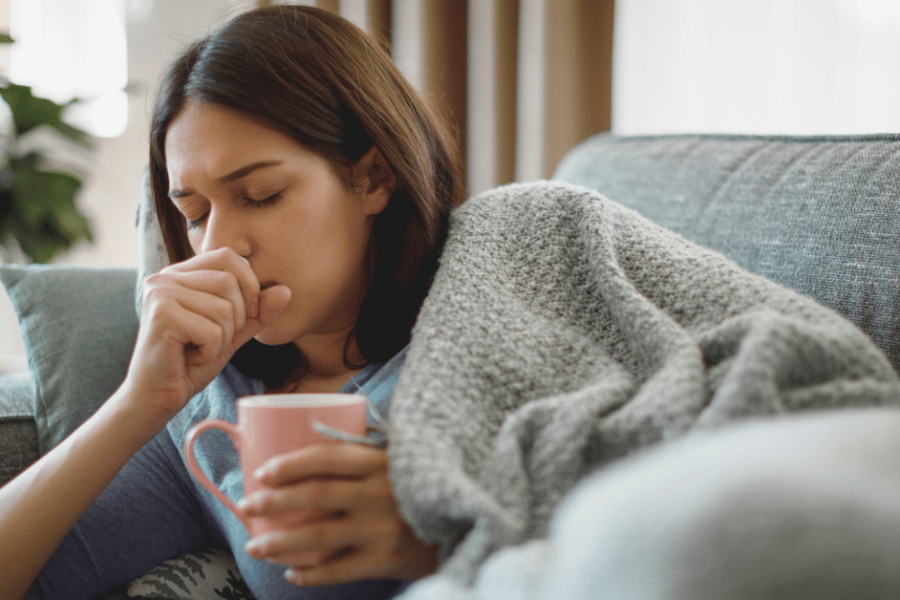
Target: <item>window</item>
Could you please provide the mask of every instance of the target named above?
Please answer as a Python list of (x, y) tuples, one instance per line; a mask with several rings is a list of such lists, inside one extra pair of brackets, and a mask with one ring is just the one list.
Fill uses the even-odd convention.
[(128, 118), (128, 100), (125, 90), (128, 77), (127, 61), (125, 0), (12, 0), (10, 6), (10, 33), (15, 41), (10, 52), (10, 79), (17, 83), (31, 86), (35, 94), (62, 103), (77, 97), (81, 101), (67, 110), (66, 120), (94, 135), (115, 138), (125, 130)]
[(895, 0), (625, 0), (616, 0), (613, 97), (613, 130), (621, 134), (692, 132), (819, 134), (900, 132), (900, 43), (900, 3)]

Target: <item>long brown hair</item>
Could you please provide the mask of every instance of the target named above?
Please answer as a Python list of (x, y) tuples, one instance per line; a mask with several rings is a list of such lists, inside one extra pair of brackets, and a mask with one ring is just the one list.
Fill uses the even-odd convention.
[[(385, 210), (376, 217), (373, 230), (374, 269), (352, 338), (366, 361), (379, 363), (395, 355), (408, 341), (414, 320), (430, 285), (444, 241), (451, 206), (462, 199), (458, 159), (445, 125), (399, 72), (381, 46), (349, 22), (326, 11), (310, 7), (282, 5), (242, 13), (212, 35), (192, 44), (171, 64), (162, 81), (153, 114), (150, 135), (150, 184), (171, 263), (192, 257), (185, 220), (169, 201), (165, 145), (167, 130), (189, 99), (216, 104), (246, 113), (328, 160), (346, 187), (353, 189), (352, 166), (374, 145), (381, 152), (399, 183)], [(301, 361), (292, 344), (271, 349), (253, 341), (236, 354), (233, 363), (247, 375), (263, 378), (268, 385), (281, 385)]]

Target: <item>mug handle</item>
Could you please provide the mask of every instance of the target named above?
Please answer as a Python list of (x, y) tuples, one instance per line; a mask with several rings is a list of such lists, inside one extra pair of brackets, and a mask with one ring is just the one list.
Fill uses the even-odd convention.
[(249, 532), (249, 524), (240, 514), (235, 504), (220, 490), (213, 484), (201, 469), (195, 457), (193, 450), (194, 443), (202, 432), (211, 429), (219, 429), (225, 432), (230, 437), (236, 448), (240, 449), (240, 432), (234, 424), (220, 419), (207, 419), (193, 426), (187, 434), (184, 442), (185, 452), (189, 468), (198, 482), (215, 496), (223, 505), (234, 513)]

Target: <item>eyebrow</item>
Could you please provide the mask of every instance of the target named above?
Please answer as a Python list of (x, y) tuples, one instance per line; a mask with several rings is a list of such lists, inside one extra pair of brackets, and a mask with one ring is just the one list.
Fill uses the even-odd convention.
[[(260, 169), (281, 165), (285, 161), (277, 160), (270, 161), (261, 161), (249, 164), (219, 178), (217, 182), (220, 186), (241, 179)], [(183, 198), (194, 194), (194, 191), (187, 189), (171, 189), (167, 195), (171, 198)]]

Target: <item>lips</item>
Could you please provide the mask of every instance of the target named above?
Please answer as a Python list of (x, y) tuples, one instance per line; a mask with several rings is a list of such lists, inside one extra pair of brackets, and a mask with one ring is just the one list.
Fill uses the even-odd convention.
[(259, 291), (263, 292), (271, 287), (275, 287), (277, 285), (281, 285), (273, 279), (270, 279), (266, 281), (259, 281)]

